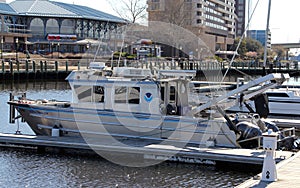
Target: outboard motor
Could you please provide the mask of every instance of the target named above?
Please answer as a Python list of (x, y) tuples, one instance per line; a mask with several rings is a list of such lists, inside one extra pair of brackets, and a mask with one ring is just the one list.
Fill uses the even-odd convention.
[[(255, 138), (253, 137), (261, 136), (262, 134), (262, 132), (258, 126), (249, 122), (244, 121), (242, 122), (241, 122), (236, 125), (238, 130), (239, 130), (241, 134), (239, 139), (238, 140), (238, 141), (242, 141), (248, 139)], [(246, 141), (244, 142), (240, 142), (241, 147), (246, 148), (253, 148), (258, 147), (258, 141), (257, 139), (253, 139), (253, 140)]]
[(269, 113), (268, 96), (265, 94), (261, 94), (257, 96), (256, 96), (254, 100), (256, 112), (257, 113), (263, 118), (267, 118)]

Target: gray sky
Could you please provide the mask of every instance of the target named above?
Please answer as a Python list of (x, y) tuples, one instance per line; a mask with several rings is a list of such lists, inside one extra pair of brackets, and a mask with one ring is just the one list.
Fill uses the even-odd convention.
[[(300, 27), (299, 22), (300, 22), (298, 18), (300, 14), (300, 0), (272, 0), (272, 7), (271, 12), (270, 27), (272, 34), (272, 43), (296, 42), (300, 42)], [(266, 30), (267, 11), (268, 5), (268, 0), (260, 0), (259, 5), (255, 13), (250, 25), (250, 29)], [(115, 15), (113, 10), (107, 0), (55, 0), (55, 1), (87, 6), (96, 9)], [(258, 0), (252, 0), (253, 7)], [(8, 3), (13, 0), (7, 0)]]

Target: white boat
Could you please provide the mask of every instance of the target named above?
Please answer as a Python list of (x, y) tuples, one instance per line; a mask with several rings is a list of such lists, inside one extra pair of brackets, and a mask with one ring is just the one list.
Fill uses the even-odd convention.
[[(265, 93), (268, 98), (268, 115), (275, 116), (299, 117), (300, 113), (300, 88), (281, 87), (280, 88), (276, 88), (267, 90)], [(245, 101), (246, 105), (240, 103), (239, 99), (236, 104), (228, 109), (227, 108), (227, 112), (242, 112), (246, 113), (253, 112), (248, 108), (250, 107), (256, 112), (259, 104), (255, 104), (254, 100)]]
[[(220, 102), (226, 100), (228, 96), (223, 96), (201, 106), (191, 106), (189, 103), (190, 80), (195, 76), (195, 71), (169, 70), (161, 70), (156, 74), (152, 74), (150, 70), (124, 67), (115, 68), (113, 71), (108, 71), (103, 65), (96, 68), (91, 67), (90, 69), (79, 71), (73, 71), (67, 78), (73, 92), (73, 102), (69, 102), (41, 100), (32, 100), (24, 98), (9, 101), (10, 106), (16, 109), (37, 135), (52, 135), (55, 130), (59, 130), (61, 136), (66, 134), (71, 135), (80, 135), (84, 137), (96, 137), (101, 135), (114, 137), (133, 138), (162, 141), (167, 141), (171, 143), (196, 144), (204, 147), (208, 146), (227, 147), (241, 147), (241, 142), (245, 139), (256, 139), (263, 132), (267, 130), (267, 126), (258, 126), (260, 119), (251, 117), (240, 119), (238, 123), (229, 117), (219, 108), (221, 116), (213, 118), (205, 118), (200, 116), (200, 112), (204, 109), (215, 106)], [(272, 74), (249, 83), (230, 92), (229, 95), (241, 92), (260, 83), (272, 80), (272, 83), (282, 82), (282, 76), (278, 74)], [(261, 87), (263, 92), (265, 87)]]

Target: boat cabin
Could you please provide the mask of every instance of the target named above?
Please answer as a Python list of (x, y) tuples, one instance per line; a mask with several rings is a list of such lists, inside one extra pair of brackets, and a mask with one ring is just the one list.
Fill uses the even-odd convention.
[(84, 105), (84, 107), (95, 108), (99, 110), (111, 110), (115, 111), (154, 114), (169, 115), (185, 115), (189, 110), (188, 98), (189, 88), (189, 78), (194, 76), (195, 72), (188, 72), (169, 70), (171, 71), (160, 71), (157, 76), (153, 76), (150, 70), (124, 67), (115, 68), (111, 74), (107, 74), (105, 70), (90, 69), (82, 71), (75, 71), (70, 74), (67, 79), (69, 82), (73, 92), (73, 102), (77, 105)]
[(267, 96), (272, 98), (298, 98), (299, 100), (300, 94), (299, 89), (297, 88), (279, 88), (277, 89), (271, 89), (267, 91), (266, 92)]

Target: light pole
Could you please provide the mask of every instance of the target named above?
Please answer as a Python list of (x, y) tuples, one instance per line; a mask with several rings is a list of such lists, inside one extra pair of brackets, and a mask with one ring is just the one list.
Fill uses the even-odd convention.
[(15, 41), (16, 45), (16, 62), (18, 62), (18, 43), (19, 41), (17, 37)]
[(86, 46), (86, 50), (87, 62), (86, 67), (88, 70), (89, 64), (89, 57), (88, 52), (90, 45), (88, 42)]
[(54, 44), (52, 41), (51, 46), (51, 50), (52, 58), (53, 60), (53, 52), (54, 54), (53, 50), (54, 52), (53, 48)]
[(113, 61), (114, 55), (114, 51), (111, 51), (111, 69), (113, 69)]
[(4, 44), (3, 35), (1, 38), (1, 58), (3, 61), (3, 42)]
[(182, 55), (182, 49), (183, 49), (181, 45), (179, 48), (179, 54), (178, 55), (180, 59)]
[(60, 54), (59, 56), (60, 47), (60, 43), (57, 44), (58, 50), (57, 49), (58, 53), (58, 60), (59, 58)]

